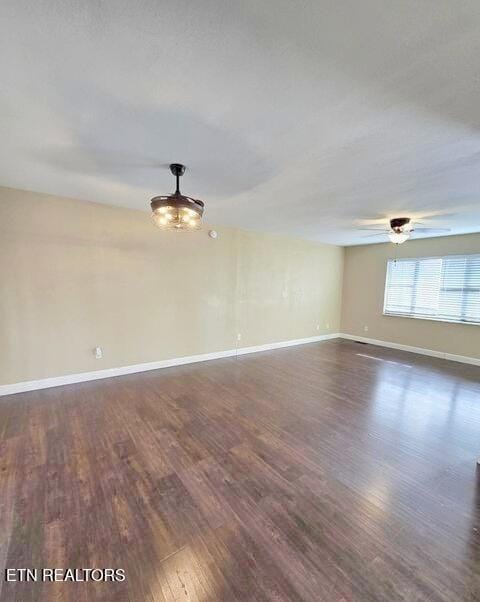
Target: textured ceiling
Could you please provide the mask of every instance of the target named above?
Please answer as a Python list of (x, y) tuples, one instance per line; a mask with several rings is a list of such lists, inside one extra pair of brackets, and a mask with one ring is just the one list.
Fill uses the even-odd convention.
[(146, 210), (151, 195), (173, 191), (173, 180), (164, 165), (176, 160), (188, 166), (181, 190), (206, 202), (206, 221), (300, 236), (341, 245), (383, 241), (355, 228), (386, 222), (385, 218), (404, 214), (419, 218), (429, 216), (424, 225), (451, 228), (452, 233), (480, 232), (480, 4), (477, 0), (457, 2), (450, 0), (343, 0), (292, 2), (288, 0), (205, 0), (195, 1), (121, 0), (3, 0), (0, 9), (1, 88), (0, 93), (0, 184)]

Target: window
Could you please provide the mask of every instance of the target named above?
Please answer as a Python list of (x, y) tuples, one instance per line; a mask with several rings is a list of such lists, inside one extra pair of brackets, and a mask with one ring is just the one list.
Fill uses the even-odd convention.
[(456, 322), (480, 324), (480, 255), (467, 255), (465, 256), (454, 256), (392, 260), (388, 260), (384, 305), (384, 314)]

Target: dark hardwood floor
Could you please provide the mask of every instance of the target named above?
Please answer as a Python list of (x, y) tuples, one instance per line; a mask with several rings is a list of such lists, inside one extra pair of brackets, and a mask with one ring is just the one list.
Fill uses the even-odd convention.
[(475, 463), (480, 453), (480, 368), (344, 341), (314, 344), (0, 398), (0, 568), (28, 567), (123, 568), (127, 577), (124, 583), (0, 583), (0, 600), (137, 601), (348, 601), (480, 601), (480, 482)]

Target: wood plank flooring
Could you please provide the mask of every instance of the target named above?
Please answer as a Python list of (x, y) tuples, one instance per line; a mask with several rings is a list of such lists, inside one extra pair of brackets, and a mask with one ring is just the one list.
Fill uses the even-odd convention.
[(124, 583), (0, 583), (0, 600), (137, 601), (311, 601), (315, 602), (380, 601), (480, 601), (480, 481), (475, 462), (480, 453), (480, 368), (339, 340), (22, 394), (0, 399), (0, 568), (42, 568), (123, 568), (127, 575)]

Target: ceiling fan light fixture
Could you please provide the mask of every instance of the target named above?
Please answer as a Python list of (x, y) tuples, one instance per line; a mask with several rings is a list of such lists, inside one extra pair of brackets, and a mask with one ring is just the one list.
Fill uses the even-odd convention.
[(388, 233), (389, 238), (392, 243), (397, 244), (401, 244), (408, 240), (410, 235), (409, 231), (405, 232), (399, 232), (393, 231)]
[(179, 187), (179, 178), (185, 173), (185, 166), (180, 164), (170, 164), (170, 170), (176, 178), (176, 191), (170, 195), (157, 196), (151, 199), (152, 218), (155, 224), (162, 230), (186, 231), (199, 230), (201, 227), (201, 220), (204, 210), (204, 202), (181, 194)]

